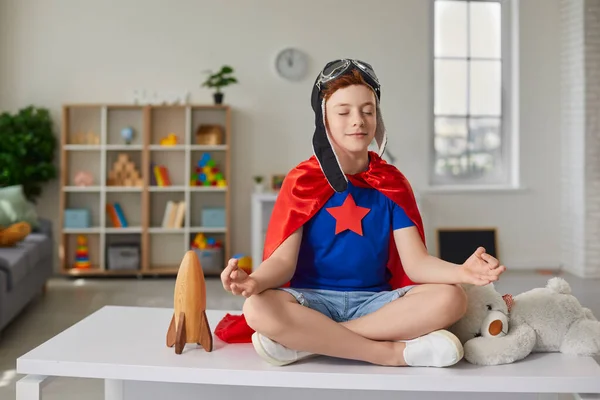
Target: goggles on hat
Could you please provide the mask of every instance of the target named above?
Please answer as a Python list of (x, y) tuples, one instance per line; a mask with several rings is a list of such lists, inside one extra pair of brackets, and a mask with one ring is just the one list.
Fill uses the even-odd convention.
[(316, 84), (320, 91), (322, 85), (337, 78), (342, 75), (354, 66), (361, 70), (365, 74), (376, 84), (375, 90), (379, 93), (379, 81), (371, 65), (363, 61), (351, 59), (340, 59), (328, 63), (319, 75)]

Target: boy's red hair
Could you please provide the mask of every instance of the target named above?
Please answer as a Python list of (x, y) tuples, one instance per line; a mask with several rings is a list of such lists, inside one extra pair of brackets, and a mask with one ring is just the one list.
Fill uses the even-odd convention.
[(326, 84), (322, 92), (322, 98), (326, 101), (338, 90), (354, 85), (364, 85), (368, 88), (372, 90), (371, 86), (366, 82), (358, 70), (352, 68), (351, 74), (346, 74)]

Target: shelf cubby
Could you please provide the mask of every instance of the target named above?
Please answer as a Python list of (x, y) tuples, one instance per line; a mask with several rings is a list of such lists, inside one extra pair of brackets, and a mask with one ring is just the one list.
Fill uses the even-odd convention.
[[(107, 109), (107, 136), (106, 144), (109, 146), (117, 146), (124, 149), (131, 147), (140, 151), (143, 146), (143, 126), (144, 108), (141, 106), (109, 106)], [(122, 135), (123, 128), (131, 128), (133, 131), (133, 136), (130, 143), (127, 143), (125, 139)]]
[(177, 271), (183, 254), (187, 249), (185, 241), (185, 232), (173, 233), (159, 233), (152, 233), (149, 240), (150, 254), (150, 260), (149, 271), (154, 271), (159, 270), (164, 272), (169, 269)]
[[(101, 252), (101, 238), (99, 232), (91, 233), (79, 232), (81, 233), (69, 233), (65, 234), (65, 240), (64, 257), (68, 267), (68, 271), (76, 273), (95, 272), (101, 273), (102, 269), (102, 264), (103, 260)], [(86, 238), (87, 256), (90, 264), (88, 268), (82, 269), (75, 268), (75, 264), (78, 247), (78, 240), (79, 236), (83, 236)]]

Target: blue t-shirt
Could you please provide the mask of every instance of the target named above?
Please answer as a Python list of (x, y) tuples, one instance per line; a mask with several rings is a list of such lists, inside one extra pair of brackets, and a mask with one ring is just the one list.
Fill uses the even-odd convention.
[(390, 237), (393, 230), (414, 226), (403, 209), (376, 189), (358, 187), (348, 182), (347, 191), (340, 193), (334, 193), (321, 209), (304, 225), (302, 238), (296, 270), (291, 282), (291, 287), (335, 290), (342, 291), (376, 291), (389, 290), (387, 264), (389, 253)]

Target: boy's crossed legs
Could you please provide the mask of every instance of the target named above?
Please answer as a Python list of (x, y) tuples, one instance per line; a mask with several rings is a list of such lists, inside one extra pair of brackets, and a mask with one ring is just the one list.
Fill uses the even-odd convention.
[[(320, 354), (335, 357), (359, 360), (381, 365), (434, 365), (441, 366), (450, 365), (462, 359), (462, 347), (453, 335), (437, 331), (451, 325), (463, 316), (466, 310), (466, 295), (460, 286), (437, 284), (424, 284), (413, 288), (401, 297), (384, 305), (372, 313), (348, 321), (338, 322), (320, 312), (300, 304), (292, 294), (282, 290), (269, 290), (249, 298), (244, 305), (244, 313), (249, 326), (259, 333), (252, 339), (264, 343), (272, 342), (268, 338), (286, 347), (291, 355)], [(281, 365), (294, 361), (293, 357), (288, 360), (282, 360)], [(407, 343), (402, 341), (416, 339)]]

